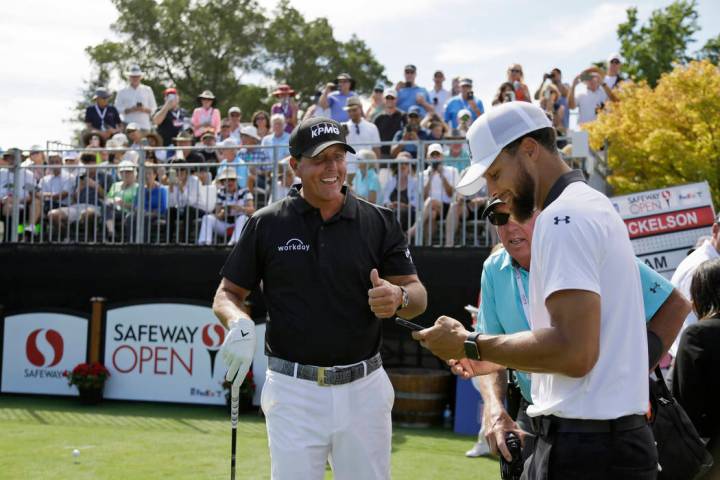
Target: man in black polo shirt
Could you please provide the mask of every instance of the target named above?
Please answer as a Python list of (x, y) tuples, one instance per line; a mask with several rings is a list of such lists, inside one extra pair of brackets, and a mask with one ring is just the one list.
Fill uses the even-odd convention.
[(223, 277), (214, 300), (214, 312), (229, 331), (220, 353), (229, 365), (228, 376), (241, 381), (248, 369), (255, 346), (253, 323), (241, 307), (249, 292), (262, 282), (263, 296), (270, 313), (264, 344), (270, 361), (261, 401), (266, 420), (274, 479), (322, 479), (328, 458), (337, 478), (386, 479), (390, 476), (391, 415), (394, 393), (379, 356), (383, 319), (399, 315), (409, 319), (425, 311), (427, 293), (417, 277), (402, 229), (391, 211), (356, 198), (346, 186), (346, 152), (355, 152), (347, 145), (337, 122), (322, 117), (305, 120), (290, 135), (290, 164), (302, 181), (302, 186), (294, 187), (286, 198), (254, 213), (221, 272)]
[[(397, 92), (393, 89), (386, 89), (384, 93), (385, 108), (384, 112), (380, 114), (375, 118), (374, 122), (378, 129), (382, 141), (392, 141), (396, 133), (404, 128), (407, 122), (405, 113), (397, 108)], [(391, 158), (390, 150), (392, 150), (390, 145), (381, 146), (381, 153), (383, 158)]]
[(187, 117), (187, 113), (184, 109), (180, 108), (180, 98), (176, 88), (168, 88), (163, 92), (165, 101), (163, 105), (154, 115), (152, 119), (153, 123), (157, 126), (157, 131), (163, 139), (163, 145), (168, 146), (173, 143), (173, 139), (183, 130)]

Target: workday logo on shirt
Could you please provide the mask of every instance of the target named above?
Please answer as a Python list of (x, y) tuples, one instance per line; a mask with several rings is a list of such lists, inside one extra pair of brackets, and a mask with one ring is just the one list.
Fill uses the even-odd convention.
[(285, 245), (280, 245), (277, 247), (279, 252), (298, 251), (309, 251), (311, 245), (305, 244), (302, 240), (295, 238), (291, 238), (293, 239), (288, 240)]

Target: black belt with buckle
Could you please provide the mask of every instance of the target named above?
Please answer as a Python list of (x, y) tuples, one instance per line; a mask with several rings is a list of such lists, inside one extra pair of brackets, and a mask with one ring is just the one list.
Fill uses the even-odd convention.
[(368, 375), (378, 369), (382, 366), (382, 361), (379, 353), (369, 359), (350, 366), (340, 367), (321, 367), (301, 364), (274, 357), (269, 357), (268, 362), (268, 366), (269, 370), (282, 374), (306, 380), (314, 381), (323, 386), (341, 385), (353, 382)]
[(537, 434), (541, 436), (546, 436), (553, 432), (564, 433), (607, 433), (629, 431), (647, 425), (647, 418), (643, 415), (628, 415), (614, 419), (604, 420), (582, 419), (572, 419), (559, 417), (550, 415), (537, 417), (532, 418), (532, 424)]

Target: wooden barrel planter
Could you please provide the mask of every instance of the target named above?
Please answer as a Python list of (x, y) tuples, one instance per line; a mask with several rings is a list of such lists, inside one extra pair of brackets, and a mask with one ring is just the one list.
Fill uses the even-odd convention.
[(442, 415), (449, 398), (449, 394), (452, 383), (452, 375), (446, 371), (434, 369), (412, 368), (392, 368), (387, 371), (395, 391), (395, 400), (392, 412), (393, 421), (397, 426), (414, 427), (419, 428), (442, 424)]

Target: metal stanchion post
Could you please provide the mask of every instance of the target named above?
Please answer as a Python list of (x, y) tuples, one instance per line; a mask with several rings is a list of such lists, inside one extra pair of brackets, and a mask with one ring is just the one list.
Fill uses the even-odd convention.
[(18, 242), (18, 231), (20, 216), (20, 204), (24, 187), (24, 172), (21, 166), (22, 157), (21, 156), (21, 152), (18, 148), (14, 153), (14, 161), (15, 167), (14, 171), (13, 198), (11, 227), (11, 242)]
[[(278, 157), (278, 147), (274, 145), (273, 150), (273, 171), (271, 188), (269, 190), (267, 184), (266, 187), (266, 192), (271, 192), (271, 197), (273, 200), (277, 199), (277, 190), (278, 170), (278, 166), (279, 162)], [(266, 198), (266, 204), (270, 204), (270, 200)]]
[(146, 193), (145, 178), (145, 157), (146, 159), (145, 144), (139, 149), (138, 172), (138, 195), (136, 225), (136, 233), (135, 240), (137, 244), (142, 244), (144, 239), (144, 228), (145, 206), (145, 197)]
[(418, 183), (417, 188), (418, 190), (416, 212), (416, 228), (415, 232), (416, 236), (415, 241), (415, 246), (422, 246), (424, 237), (424, 223), (423, 219), (424, 197), (424, 171), (425, 157), (424, 153), (423, 142), (418, 139), (417, 142), (417, 167)]

